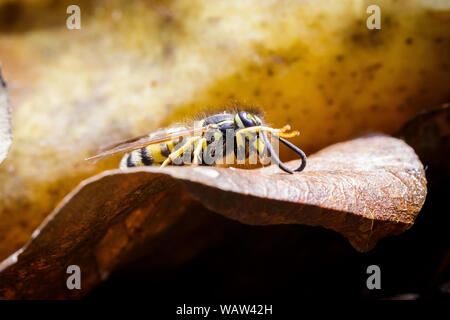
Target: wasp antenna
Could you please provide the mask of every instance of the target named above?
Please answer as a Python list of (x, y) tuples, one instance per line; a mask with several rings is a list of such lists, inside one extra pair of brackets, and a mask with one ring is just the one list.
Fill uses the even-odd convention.
[(268, 139), (267, 133), (264, 131), (261, 132), (265, 143), (267, 147), (267, 149), (271, 156), (274, 162), (283, 170), (291, 174), (302, 171), (306, 166), (306, 156), (304, 152), (300, 149), (288, 141), (276, 135), (272, 135), (274, 136), (292, 150), (296, 152), (296, 153), (300, 155), (302, 162), (300, 166), (297, 169), (293, 170), (284, 165), (280, 160), (278, 156), (273, 150), (272, 146)]
[(295, 152), (300, 155), (302, 162), (300, 166), (296, 169), (293, 171), (298, 172), (299, 172), (303, 170), (306, 166), (307, 159), (305, 153), (299, 148), (293, 144), (281, 137), (279, 137), (275, 135), (275, 137), (285, 144), (288, 147)]
[(280, 160), (277, 154), (273, 151), (272, 146), (268, 139), (267, 133), (264, 131), (261, 132), (265, 143), (267, 147), (267, 149), (273, 161), (283, 170), (293, 175), (294, 171), (283, 164)]

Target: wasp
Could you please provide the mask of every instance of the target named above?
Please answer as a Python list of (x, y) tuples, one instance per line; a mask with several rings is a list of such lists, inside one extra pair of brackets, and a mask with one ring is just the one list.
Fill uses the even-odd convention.
[[(181, 165), (188, 163), (195, 165), (215, 165), (223, 163), (223, 159), (245, 160), (256, 154), (265, 160), (270, 156), (272, 161), (284, 171), (290, 173), (302, 171), (306, 165), (306, 155), (302, 150), (285, 139), (293, 137), (300, 134), (296, 131), (287, 132), (292, 129), (287, 125), (279, 129), (272, 128), (263, 121), (261, 114), (255, 111), (236, 111), (232, 112), (224, 111), (224, 112), (211, 115), (203, 118), (194, 125), (175, 127), (158, 131), (147, 135), (134, 138), (111, 145), (98, 154), (85, 160), (96, 160), (120, 153), (125, 153), (120, 164), (121, 168), (156, 165), (162, 167), (172, 164)], [(293, 170), (282, 163), (269, 140), (268, 135), (280, 141), (299, 155), (302, 161), (299, 167)]]

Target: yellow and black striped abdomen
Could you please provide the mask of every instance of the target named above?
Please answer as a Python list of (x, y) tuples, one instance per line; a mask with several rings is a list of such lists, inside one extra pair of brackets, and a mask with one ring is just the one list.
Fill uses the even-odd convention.
[(171, 141), (164, 142), (157, 144), (152, 144), (142, 148), (134, 150), (130, 153), (125, 154), (122, 159), (120, 164), (120, 168), (132, 167), (143, 166), (153, 166), (151, 165), (159, 166), (166, 160), (169, 155), (175, 148), (179, 142), (179, 140), (169, 140)]

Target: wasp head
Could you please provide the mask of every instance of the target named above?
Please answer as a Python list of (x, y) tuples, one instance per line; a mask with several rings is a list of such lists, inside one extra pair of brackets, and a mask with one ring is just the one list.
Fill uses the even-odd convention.
[(242, 128), (256, 126), (262, 125), (262, 121), (257, 115), (243, 111), (241, 111), (237, 113), (235, 117), (235, 121), (239, 128)]

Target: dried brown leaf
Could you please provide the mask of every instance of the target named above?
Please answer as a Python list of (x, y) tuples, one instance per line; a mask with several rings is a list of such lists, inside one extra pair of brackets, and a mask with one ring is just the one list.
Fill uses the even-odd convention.
[[(426, 196), (426, 181), (422, 164), (412, 149), (400, 139), (379, 135), (364, 137), (331, 146), (310, 157), (306, 171), (293, 175), (285, 174), (274, 166), (253, 170), (231, 169), (211, 167), (172, 167), (161, 169), (151, 167), (125, 171), (115, 170), (107, 171), (86, 180), (74, 189), (35, 232), (31, 241), (23, 248), (0, 264), (0, 298), (72, 298), (85, 294), (140, 247), (145, 244), (187, 215), (189, 219), (195, 220), (195, 215), (188, 215), (202, 207), (246, 224), (257, 225), (284, 224), (302, 224), (325, 227), (339, 232), (344, 235), (358, 251), (367, 251), (374, 247), (378, 240), (386, 236), (400, 233), (412, 226)], [(83, 290), (67, 290), (65, 281), (67, 265), (78, 264), (83, 272)], [(288, 165), (294, 166), (294, 161)]]
[(7, 154), (12, 141), (11, 122), (10, 117), (10, 113), (9, 102), (7, 92), (6, 83), (3, 78), (0, 69), (0, 164), (4, 160)]

